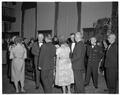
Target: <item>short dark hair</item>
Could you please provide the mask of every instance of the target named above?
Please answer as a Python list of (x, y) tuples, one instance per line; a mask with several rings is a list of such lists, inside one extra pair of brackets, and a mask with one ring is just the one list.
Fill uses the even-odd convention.
[(75, 33), (71, 33), (70, 36), (73, 35), (75, 35)]
[(47, 38), (51, 40), (52, 40), (52, 35), (51, 34), (47, 34), (46, 33), (45, 38)]

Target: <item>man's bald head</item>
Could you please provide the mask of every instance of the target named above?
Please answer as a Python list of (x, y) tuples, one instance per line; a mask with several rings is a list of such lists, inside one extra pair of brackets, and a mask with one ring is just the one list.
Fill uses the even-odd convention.
[(44, 36), (42, 33), (39, 33), (38, 36), (38, 40), (39, 42), (43, 42)]
[(77, 42), (81, 41), (83, 37), (83, 33), (82, 32), (78, 32), (76, 33), (75, 34), (75, 38), (76, 42)]
[(97, 41), (98, 40), (94, 37), (91, 37), (90, 40), (92, 45), (95, 45)]
[(115, 42), (116, 36), (115, 34), (110, 34), (109, 36), (108, 34), (108, 40), (110, 44), (111, 42), (111, 44)]

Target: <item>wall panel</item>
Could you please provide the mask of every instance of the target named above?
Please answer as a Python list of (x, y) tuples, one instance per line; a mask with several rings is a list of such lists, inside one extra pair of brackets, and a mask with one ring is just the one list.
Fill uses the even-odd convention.
[(37, 5), (37, 30), (52, 30), (52, 34), (54, 34), (54, 25), (55, 11), (55, 3), (53, 2), (38, 2)]
[(67, 37), (71, 34), (69, 33), (73, 33), (77, 32), (77, 23), (78, 25), (77, 20), (78, 20), (77, 11), (76, 3), (74, 2), (63, 2), (65, 3), (61, 2), (63, 3), (59, 3), (59, 9), (58, 24), (58, 36), (59, 36), (63, 35)]
[(24, 37), (28, 38), (35, 37), (35, 8), (33, 8), (25, 10), (24, 21), (24, 26), (23, 30), (24, 34)]
[(82, 6), (81, 17), (81, 27), (84, 28), (92, 27), (93, 23), (99, 19), (102, 18), (107, 17), (111, 17), (112, 9), (112, 2), (82, 2)]

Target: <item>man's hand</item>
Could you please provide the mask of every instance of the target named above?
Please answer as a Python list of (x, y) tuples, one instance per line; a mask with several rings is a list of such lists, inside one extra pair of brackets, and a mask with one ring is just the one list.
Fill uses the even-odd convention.
[(99, 71), (102, 73), (104, 71), (104, 67), (99, 67)]
[(38, 70), (41, 70), (41, 67), (38, 67)]

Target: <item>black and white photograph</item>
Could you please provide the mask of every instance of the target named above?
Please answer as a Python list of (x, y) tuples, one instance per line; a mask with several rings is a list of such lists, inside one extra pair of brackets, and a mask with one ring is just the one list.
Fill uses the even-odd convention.
[(119, 1), (101, 1), (97, 2), (90, 1), (86, 2), (82, 1), (53, 1), (43, 2), (45, 1), (19, 1), (1, 1), (1, 31), (1, 35), (2, 63), (1, 62), (2, 74), (1, 78), (2, 80), (2, 94), (119, 94), (119, 49), (119, 29), (118, 25), (119, 19)]

